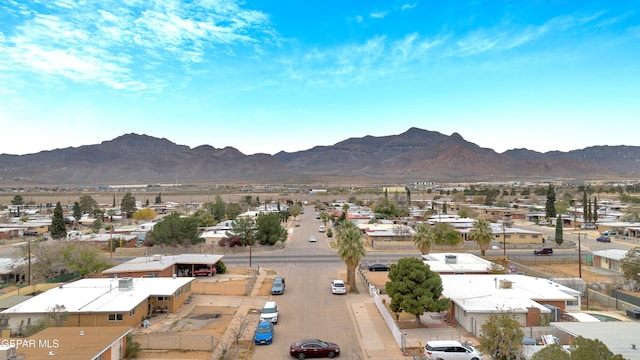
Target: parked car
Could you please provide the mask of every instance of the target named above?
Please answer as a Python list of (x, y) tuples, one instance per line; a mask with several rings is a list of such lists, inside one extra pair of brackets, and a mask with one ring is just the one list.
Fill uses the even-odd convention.
[(331, 286), (331, 290), (332, 294), (346, 294), (346, 287), (344, 281), (340, 280), (334, 280), (330, 282)]
[(440, 341), (428, 341), (425, 346), (424, 354), (427, 360), (480, 360), (482, 357), (481, 353), (470, 345), (462, 344), (457, 341), (438, 340)]
[(256, 345), (265, 344), (271, 344), (273, 340), (274, 332), (274, 326), (272, 322), (260, 322), (257, 327), (255, 331), (254, 337), (254, 341)]
[(538, 222), (538, 225), (541, 226), (547, 226), (551, 224), (549, 222), (545, 220), (542, 220)]
[(279, 311), (277, 303), (274, 301), (267, 301), (261, 310), (260, 319), (261, 322), (271, 322), (277, 324), (279, 316)]
[(602, 236), (613, 236), (617, 235), (617, 231), (613, 230), (606, 230), (601, 233)]
[(543, 247), (533, 251), (534, 255), (552, 255), (553, 253), (553, 249), (548, 247)]
[(375, 263), (370, 265), (369, 265), (368, 269), (370, 270), (368, 271), (390, 271), (390, 267), (384, 264), (380, 263)]
[(603, 242), (610, 243), (611, 241), (610, 237), (606, 236), (601, 236), (596, 239), (599, 242)]
[(289, 352), (291, 356), (299, 359), (325, 357), (332, 358), (339, 356), (340, 352), (340, 348), (338, 344), (317, 339), (302, 339), (291, 344)]
[(207, 267), (203, 268), (201, 268), (194, 271), (194, 276), (211, 276), (215, 274), (215, 269), (211, 269)]
[(309, 236), (309, 237), (308, 241), (311, 242), (316, 242), (316, 240), (317, 240), (315, 236)]
[(271, 289), (271, 294), (274, 295), (281, 295), (284, 293), (285, 289), (285, 282), (284, 278), (280, 277), (275, 277)]
[(589, 229), (594, 230), (592, 229), (597, 229), (597, 225), (593, 223), (584, 223), (582, 224), (581, 225), (581, 229)]

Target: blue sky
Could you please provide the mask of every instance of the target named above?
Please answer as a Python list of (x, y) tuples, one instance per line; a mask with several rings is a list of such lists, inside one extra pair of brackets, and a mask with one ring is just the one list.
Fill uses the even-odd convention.
[(221, 0), (127, 0), (111, 1), (37, 0), (7, 0), (0, 2), (0, 153), (21, 154), (99, 143), (127, 133), (145, 134), (192, 147), (206, 144), (219, 148), (231, 146), (247, 154), (305, 150), (317, 145), (330, 145), (351, 137), (395, 135), (416, 127), (449, 135), (456, 132), (470, 142), (502, 152), (514, 148), (567, 151), (597, 145), (640, 145), (640, 13), (636, 1), (497, 1), (334, 1), (266, 0), (242, 2)]

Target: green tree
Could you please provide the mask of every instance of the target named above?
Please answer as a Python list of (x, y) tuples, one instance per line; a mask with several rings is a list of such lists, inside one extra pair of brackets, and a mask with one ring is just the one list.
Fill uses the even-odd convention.
[(578, 336), (573, 342), (570, 348), (572, 360), (625, 360), (621, 355), (614, 355), (603, 342), (597, 339), (593, 340)]
[(215, 202), (213, 203), (205, 203), (204, 206), (212, 215), (214, 219), (218, 222), (222, 221), (225, 217), (227, 212), (226, 205), (222, 199), (220, 195), (216, 195)]
[(94, 200), (92, 196), (88, 195), (82, 195), (79, 200), (80, 210), (82, 214), (88, 214), (98, 205), (96, 201)]
[(590, 222), (589, 221), (588, 217), (587, 219), (588, 211), (587, 197), (587, 193), (585, 190), (583, 193), (583, 199), (582, 203), (583, 209), (583, 221), (586, 223)]
[(327, 223), (331, 221), (331, 218), (329, 214), (325, 211), (321, 211), (320, 214), (320, 219), (324, 226), (326, 227)]
[(620, 266), (624, 274), (624, 277), (629, 280), (640, 282), (640, 247), (636, 247), (629, 250), (625, 256), (620, 262)]
[(174, 246), (182, 244), (196, 244), (202, 241), (199, 237), (198, 226), (198, 221), (194, 216), (183, 218), (177, 213), (173, 213), (164, 217), (162, 221), (158, 222), (148, 234), (149, 239), (155, 244), (173, 245)]
[(555, 241), (558, 245), (562, 245), (563, 241), (563, 221), (560, 214), (557, 215), (555, 230)]
[(111, 263), (106, 258), (99, 249), (94, 246), (77, 242), (67, 242), (61, 249), (62, 254), (65, 265), (68, 270), (74, 273), (78, 273), (80, 276), (85, 277), (91, 274), (99, 273), (107, 268), (111, 267)]
[[(211, 226), (216, 224), (216, 221), (210, 211), (209, 211), (205, 209), (199, 209), (192, 215), (197, 219), (198, 223), (198, 227), (206, 227)], [(135, 218), (135, 213), (134, 216)]]
[(161, 204), (162, 204), (162, 197), (160, 192), (155, 198), (155, 203), (156, 205)]
[(440, 276), (435, 272), (431, 271), (428, 265), (424, 264), (422, 260), (414, 257), (399, 259), (397, 263), (391, 265), (391, 269), (388, 275), (390, 280), (385, 284), (385, 291), (391, 299), (390, 307), (395, 313), (404, 312), (415, 315), (416, 320), (416, 324), (420, 324), (420, 316), (425, 312), (438, 312), (446, 310), (450, 308), (451, 304), (450, 300), (442, 297), (443, 286)]
[(22, 196), (20, 195), (15, 195), (11, 201), (11, 204), (14, 205), (22, 205), (24, 204), (24, 200)]
[(461, 206), (457, 213), (461, 218), (474, 218), (478, 217), (478, 215), (477, 211), (474, 210), (467, 206)]
[(140, 350), (141, 345), (139, 342), (135, 341), (135, 339), (131, 333), (130, 333), (126, 335), (126, 340), (125, 357), (123, 357), (127, 360), (137, 359), (138, 358), (138, 354)]
[(355, 280), (355, 270), (361, 259), (367, 255), (362, 240), (362, 232), (353, 222), (346, 220), (338, 225), (336, 228), (336, 235), (339, 258), (345, 263), (347, 270), (347, 276), (346, 283), (348, 284), (350, 292), (357, 292)]
[(278, 214), (274, 213), (270, 213), (266, 214), (263, 214), (257, 217), (256, 222), (256, 239), (259, 244), (264, 245), (273, 245), (277, 243), (282, 235), (283, 231), (280, 220)]
[(597, 222), (598, 218), (598, 212), (597, 197), (594, 197), (593, 204), (593, 212), (592, 210), (593, 216), (593, 221), (594, 223)]
[(552, 185), (548, 186), (545, 208), (546, 216), (547, 219), (551, 219), (556, 217), (556, 209), (555, 205), (556, 199), (555, 191)]
[(490, 225), (488, 221), (484, 220), (476, 220), (473, 224), (471, 231), (469, 233), (469, 238), (473, 241), (477, 242), (480, 248), (481, 252), (481, 256), (485, 256), (485, 251), (489, 248), (491, 241), (493, 237), (493, 233)]
[(436, 244), (450, 245), (454, 245), (459, 243), (463, 241), (460, 233), (454, 228), (450, 225), (445, 223), (436, 223), (432, 229), (433, 235), (433, 239)]
[(593, 216), (592, 213), (591, 200), (589, 197), (587, 205), (587, 222), (591, 223), (594, 222)]
[(241, 240), (243, 246), (249, 245), (253, 245), (255, 243), (254, 234), (254, 229), (255, 225), (253, 219), (246, 217), (238, 217), (232, 224), (232, 229), (231, 234), (227, 232), (227, 236), (234, 235), (238, 236)]
[(413, 236), (413, 241), (421, 252), (421, 254), (425, 255), (429, 253), (432, 246), (434, 242), (432, 228), (428, 224), (420, 223), (416, 228), (416, 232)]
[(479, 347), (485, 354), (489, 354), (494, 360), (511, 360), (524, 359), (522, 352), (522, 341), (524, 334), (520, 324), (513, 314), (504, 313), (490, 315), (488, 319), (481, 327), (481, 334), (479, 338), (480, 343)]
[(392, 218), (396, 218), (398, 213), (398, 209), (397, 205), (387, 198), (386, 193), (386, 188), (385, 190), (385, 197), (384, 197), (374, 204), (372, 205), (372, 209), (375, 213), (377, 218), (385, 218), (387, 219)]
[(301, 205), (297, 204), (295, 204), (289, 207), (289, 213), (294, 219), (298, 217), (300, 214), (302, 210), (302, 209)]
[(640, 222), (640, 207), (636, 205), (631, 205), (626, 208), (623, 212), (623, 214), (621, 218), (621, 221), (632, 222)]
[(571, 354), (560, 345), (555, 343), (550, 345), (546, 346), (532, 355), (531, 360), (571, 360)]
[(82, 215), (82, 212), (80, 204), (77, 200), (73, 205), (72, 210), (72, 214), (76, 222), (80, 220)]
[(136, 200), (134, 196), (129, 192), (124, 195), (121, 201), (121, 211), (126, 214), (126, 218), (131, 218), (136, 209)]
[(51, 235), (53, 239), (62, 239), (66, 238), (67, 233), (66, 228), (64, 221), (64, 217), (62, 207), (60, 202), (57, 202), (53, 213), (51, 229), (50, 228)]
[(228, 203), (226, 209), (227, 213), (226, 214), (227, 219), (234, 220), (238, 215), (242, 213), (242, 208), (240, 204), (238, 203)]
[(568, 212), (569, 207), (568, 202), (567, 202), (563, 200), (558, 200), (555, 205), (556, 213), (559, 214), (567, 214)]

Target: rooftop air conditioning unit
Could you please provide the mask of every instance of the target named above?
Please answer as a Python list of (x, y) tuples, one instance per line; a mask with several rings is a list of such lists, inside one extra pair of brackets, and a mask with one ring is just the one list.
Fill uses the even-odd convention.
[(161, 261), (162, 259), (162, 255), (160, 254), (154, 254), (153, 257), (153, 261)]
[(445, 263), (448, 264), (456, 264), (457, 262), (457, 255), (445, 255)]
[(500, 279), (500, 288), (508, 289), (512, 288), (512, 281), (508, 280), (506, 280), (502, 279), (501, 281)]
[(133, 287), (133, 278), (129, 277), (127, 277), (118, 279), (119, 281), (119, 289), (120, 291), (124, 291), (131, 290)]

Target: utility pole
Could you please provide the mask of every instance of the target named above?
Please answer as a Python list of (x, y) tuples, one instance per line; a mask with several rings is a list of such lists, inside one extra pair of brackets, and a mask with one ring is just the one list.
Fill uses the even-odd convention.
[(578, 233), (578, 252), (579, 270), (579, 277), (582, 278), (581, 259), (581, 233)]
[(30, 287), (31, 283), (31, 250), (30, 243), (31, 245), (31, 240), (29, 237), (28, 242), (28, 264), (27, 279), (27, 283)]

